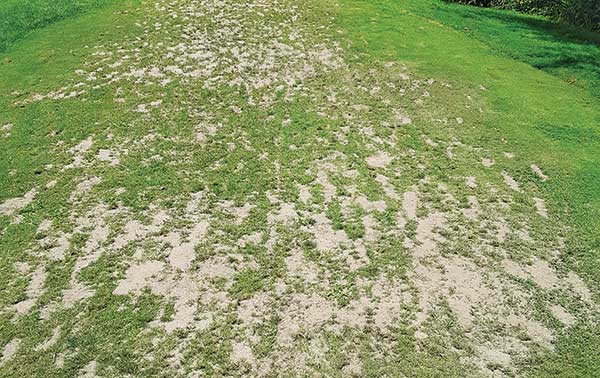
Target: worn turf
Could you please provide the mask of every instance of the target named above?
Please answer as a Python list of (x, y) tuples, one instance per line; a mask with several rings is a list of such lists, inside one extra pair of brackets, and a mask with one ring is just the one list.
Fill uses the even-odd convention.
[(431, 377), (594, 376), (600, 372), (599, 279), (600, 171), (598, 102), (591, 91), (516, 59), (409, 1), (303, 1), (281, 0), (225, 1), (181, 0), (173, 1), (125, 1), (52, 24), (15, 43), (0, 59), (0, 150), (0, 274), (0, 375), (9, 377), (292, 376)]

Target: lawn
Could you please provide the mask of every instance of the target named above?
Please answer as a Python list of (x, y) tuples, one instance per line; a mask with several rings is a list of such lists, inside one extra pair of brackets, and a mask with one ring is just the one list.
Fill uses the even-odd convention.
[(556, 76), (570, 84), (584, 89), (600, 99), (600, 36), (596, 33), (578, 29), (570, 26), (553, 22), (541, 17), (535, 17), (504, 10), (475, 8), (442, 2), (414, 1), (405, 1), (405, 9), (441, 23), (480, 41), (499, 54), (524, 63)]
[(435, 0), (323, 1), (80, 1), (30, 2), (11, 0), (0, 5), (0, 143), (0, 274), (7, 278), (0, 282), (0, 377), (139, 376), (484, 377), (488, 376), (585, 377), (600, 375), (600, 193), (599, 36), (516, 13), (459, 6)]
[(46, 0), (5, 0), (0, 5), (0, 52), (4, 51), (17, 41), (25, 37), (31, 32), (66, 18), (72, 17), (109, 4), (115, 0), (62, 0), (58, 1)]

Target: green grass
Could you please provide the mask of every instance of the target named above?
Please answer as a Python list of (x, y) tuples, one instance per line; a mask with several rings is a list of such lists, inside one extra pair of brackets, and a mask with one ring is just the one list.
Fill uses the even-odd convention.
[(115, 1), (113, 0), (5, 0), (0, 3), (0, 52), (4, 51), (11, 45), (18, 40), (23, 38), (33, 31), (44, 27), (58, 21), (81, 14), (87, 11), (104, 6)]
[(441, 23), (482, 42), (498, 53), (527, 64), (556, 76), (570, 84), (584, 89), (600, 100), (600, 34), (575, 28), (571, 26), (554, 22), (545, 18), (522, 14), (512, 11), (472, 7), (440, 1), (420, 1), (408, 0), (403, 2), (405, 8), (430, 19)]

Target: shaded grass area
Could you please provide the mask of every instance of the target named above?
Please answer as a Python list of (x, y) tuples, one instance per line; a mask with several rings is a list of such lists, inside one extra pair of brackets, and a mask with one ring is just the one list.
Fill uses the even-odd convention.
[[(473, 126), (458, 131), (461, 141), (484, 149), (499, 157), (507, 148), (520, 152), (510, 168), (519, 181), (539, 186), (565, 223), (571, 226), (563, 258), (591, 281), (596, 292), (600, 281), (600, 193), (596, 190), (600, 182), (599, 137), (600, 114), (597, 104), (597, 89), (591, 89), (599, 79), (593, 77), (599, 63), (592, 58), (598, 54), (596, 46), (579, 38), (583, 35), (569, 37), (562, 31), (544, 31), (545, 21), (538, 18), (517, 15), (513, 13), (443, 4), (437, 1), (351, 1), (341, 10), (340, 21), (355, 42), (353, 49), (364, 59), (381, 60), (399, 60), (423, 74), (450, 83), (457, 95), (436, 98), (432, 114), (444, 112), (450, 117), (459, 115), (463, 98), (460, 93), (483, 86), (487, 105), (481, 116), (465, 115), (465, 124)], [(589, 344), (590, 340), (597, 340), (600, 329), (591, 326), (579, 328), (561, 336), (556, 351), (534, 353), (530, 360), (523, 361), (524, 368), (531, 376), (575, 377), (598, 376), (600, 369), (598, 344)], [(533, 183), (529, 165), (537, 161), (546, 168), (551, 178), (542, 184)], [(578, 76), (578, 84), (585, 83), (583, 90), (564, 81), (565, 74)], [(545, 58), (548, 62), (544, 72), (533, 68), (535, 61), (541, 66)], [(560, 63), (568, 58), (578, 62), (570, 66)], [(463, 32), (459, 27), (463, 21), (472, 31)], [(588, 57), (579, 63), (578, 55)]]
[(585, 89), (600, 101), (600, 34), (557, 23), (542, 17), (521, 14), (513, 11), (485, 8), (480, 8), (444, 2), (440, 0), (430, 1), (406, 0), (401, 2), (405, 8), (421, 16), (425, 16), (461, 32), (484, 43), (496, 52), (525, 63), (558, 77), (570, 84)]
[(114, 0), (5, 0), (0, 3), (0, 52), (5, 51), (11, 44), (25, 36), (32, 31), (43, 27), (58, 21), (108, 4), (114, 2)]

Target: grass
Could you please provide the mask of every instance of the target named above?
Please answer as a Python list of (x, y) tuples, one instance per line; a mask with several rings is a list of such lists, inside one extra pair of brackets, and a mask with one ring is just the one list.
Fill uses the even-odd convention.
[(511, 11), (486, 8), (476, 8), (438, 1), (427, 2), (407, 0), (403, 2), (405, 8), (456, 30), (482, 42), (496, 52), (515, 60), (522, 62), (558, 77), (571, 85), (582, 88), (592, 94), (596, 99), (600, 99), (600, 34), (575, 28), (571, 26), (554, 22), (542, 17), (536, 17)]
[(5, 0), (0, 5), (0, 52), (4, 51), (17, 41), (23, 38), (34, 31), (61, 20), (71, 17), (76, 16), (88, 11), (110, 4), (113, 0), (30, 0), (26, 1), (20, 0)]
[[(306, 375), (343, 376), (353, 357), (362, 362), (362, 376), (478, 376), (478, 369), (464, 361), (477, 356), (472, 343), (482, 342), (464, 330), (450, 303), (442, 301), (422, 324), (429, 336), (424, 342), (411, 325), (419, 306), (412, 268), (421, 260), (411, 254), (424, 227), (422, 220), (435, 211), (447, 214), (449, 227), (440, 231), (439, 258), (461, 258), (478, 263), (487, 275), (500, 274), (497, 268), (504, 255), (524, 264), (533, 256), (548, 260), (555, 249), (561, 249), (561, 257), (551, 263), (562, 279), (570, 271), (582, 276), (595, 294), (600, 286), (600, 177), (597, 39), (595, 35), (553, 26), (542, 19), (505, 12), (449, 5), (435, 0), (348, 0), (336, 4), (317, 0), (300, 3), (299, 24), (308, 35), (302, 44), (310, 48), (335, 41), (342, 47), (346, 69), (324, 71), (292, 89), (302, 94), (289, 100), (284, 92), (267, 88), (249, 94), (225, 84), (211, 88), (184, 77), (162, 86), (125, 80), (89, 90), (83, 97), (18, 105), (19, 101), (85, 80), (75, 72), (80, 68), (110, 70), (92, 45), (118, 56), (122, 47), (133, 58), (132, 67), (175, 64), (185, 50), (168, 59), (150, 49), (165, 41), (153, 22), (174, 33), (169, 43), (189, 43), (177, 33), (187, 20), (172, 21), (147, 4), (136, 1), (64, 2), (43, 8), (43, 2), (7, 2), (0, 6), (0, 15), (17, 8), (37, 15), (26, 23), (10, 24), (0, 62), (0, 124), (13, 124), (9, 135), (0, 139), (0, 203), (37, 188), (37, 198), (19, 212), (20, 224), (11, 216), (0, 216), (0, 275), (8, 278), (0, 283), (0, 346), (20, 338), (21, 345), (13, 360), (0, 364), (0, 376), (72, 377), (94, 360), (101, 376), (176, 376), (196, 372), (218, 375), (248, 376), (254, 371), (251, 364), (231, 360), (236, 342), (250, 343), (253, 354), (283, 364), (275, 375), (298, 375), (292, 364), (295, 355), (310, 356)], [(562, 289), (543, 290), (531, 279), (516, 280), (513, 287), (532, 296), (531, 317), (556, 335), (554, 350), (535, 346), (515, 363), (517, 376), (585, 377), (598, 375), (600, 328), (585, 311), (586, 306)], [(388, 333), (377, 330), (371, 312), (366, 328), (341, 327), (331, 332), (318, 319), (331, 308), (342, 310), (361, 297), (373, 298), (379, 285), (384, 299), (397, 295), (386, 283), (403, 282), (401, 294), (414, 296), (412, 301), (395, 300), (392, 307), (403, 315)], [(136, 261), (158, 261), (168, 266), (174, 232), (181, 242), (191, 240), (190, 226), (208, 220), (208, 231), (194, 247), (190, 269), (166, 270), (156, 284), (124, 297), (112, 293)], [(96, 293), (68, 308), (60, 307), (64, 291), (72, 286), (74, 268), (87, 258), (86, 246), (93, 238), (85, 223), (105, 219), (109, 237), (96, 248), (102, 255), (75, 275), (75, 280)], [(27, 298), (28, 279), (15, 268), (20, 261), (47, 271), (43, 292), (28, 315), (13, 317), (12, 306)], [(195, 292), (188, 286), (176, 286), (178, 282), (194, 282), (202, 287), (194, 302), (193, 325), (207, 321), (205, 328), (165, 332), (159, 324), (177, 320), (183, 306), (178, 296)], [(279, 343), (281, 323), (315, 307), (319, 310), (310, 321), (321, 325), (299, 331), (284, 349)], [(512, 233), (505, 241), (491, 240), (489, 226), (503, 216), (511, 230), (528, 229), (533, 243)], [(61, 233), (72, 236), (63, 260), (49, 260), (45, 240)], [(404, 208), (402, 192), (419, 191), (417, 216), (397, 226)], [(62, 169), (74, 159), (69, 149), (93, 135), (93, 143), (81, 167)], [(557, 300), (581, 321), (565, 328), (546, 308)], [(318, 247), (341, 234), (364, 248), (323, 250)], [(364, 163), (376, 150), (388, 152), (395, 160), (387, 167), (373, 168)], [(471, 222), (461, 215), (473, 195), (479, 198), (484, 213)], [(118, 250), (114, 240), (127, 233), (133, 220), (142, 224), (139, 236)], [(257, 24), (286, 25), (285, 12), (255, 16)], [(476, 327), (490, 327), (483, 339), (506, 331), (503, 322), (488, 318)], [(412, 119), (411, 125), (394, 126), (391, 109), (403, 109)], [(114, 166), (95, 158), (103, 148), (119, 154), (120, 163)], [(543, 219), (535, 213), (533, 196), (545, 199), (551, 218)], [(518, 194), (506, 188), (501, 172), (508, 172), (521, 185)], [(77, 193), (79, 184), (88, 177), (103, 178), (85, 194)], [(165, 224), (152, 228), (157, 207), (170, 215)], [(60, 328), (59, 340), (46, 350), (35, 349)], [(199, 209), (189, 210), (189, 194), (203, 192)], [(218, 23), (209, 13), (195, 17), (194, 26)], [(242, 322), (237, 309), (248, 304), (257, 313)], [(284, 205), (294, 204), (291, 220), (277, 220)], [(334, 235), (323, 241), (315, 240), (314, 229), (321, 227)], [(524, 345), (536, 345), (522, 328), (514, 330)], [(538, 164), (551, 179), (542, 182), (529, 165)], [(253, 34), (250, 46), (263, 41), (272, 51), (272, 40)], [(105, 214), (82, 220), (101, 204), (107, 205)], [(395, 199), (380, 185), (381, 175), (398, 194)], [(46, 218), (54, 222), (47, 233), (35, 231)], [(273, 95), (270, 107), (248, 105)], [(311, 198), (301, 201), (298, 185), (305, 186)], [(465, 177), (473, 176), (479, 186), (466, 189)], [(235, 213), (243, 204), (253, 204), (244, 217)], [(134, 112), (139, 103), (149, 105), (148, 114)], [(484, 168), (481, 159), (493, 157), (496, 165)], [(385, 201), (385, 210), (368, 208), (377, 201)], [(297, 304), (303, 295), (320, 301)], [(198, 131), (204, 133), (205, 144), (196, 143)], [(401, 79), (405, 65), (412, 81)], [(42, 313), (59, 304), (46, 320)], [(289, 273), (294, 260), (300, 272)], [(335, 90), (339, 100), (328, 103)], [(228, 80), (236, 71), (221, 73)], [(160, 107), (148, 104), (161, 98)]]
[[(555, 26), (544, 20), (510, 12), (452, 5), (439, 2), (386, 1), (370, 2), (353, 1), (349, 3), (341, 20), (357, 43), (356, 50), (374, 59), (388, 60), (401, 59), (433, 77), (446, 79), (456, 87), (472, 88), (482, 84), (489, 88), (485, 98), (493, 111), (487, 117), (469, 120), (475, 125), (463, 137), (470, 139), (471, 143), (497, 151), (498, 156), (509, 145), (521, 151), (523, 158), (529, 161), (543, 161), (554, 178), (539, 188), (552, 199), (557, 208), (564, 208), (563, 219), (573, 227), (566, 258), (598, 286), (600, 282), (600, 193), (595, 189), (600, 181), (599, 145), (595, 142), (600, 136), (600, 113), (597, 100), (599, 56), (598, 35), (564, 29), (554, 30)], [(600, 370), (598, 344), (583, 341), (597, 338), (600, 328), (594, 327), (574, 330), (559, 341), (560, 348), (554, 353), (537, 356), (530, 374), (534, 376), (581, 377), (597, 375)], [(578, 63), (561, 67), (541, 66), (542, 59), (559, 60), (566, 55)], [(462, 99), (450, 95), (437, 104), (447, 111), (459, 108)], [(581, 88), (564, 81), (570, 75), (580, 78)], [(531, 179), (530, 173), (515, 167), (521, 180)]]
[[(600, 197), (593, 188), (600, 178), (597, 168), (596, 144), (591, 142), (600, 136), (597, 126), (600, 115), (594, 98), (589, 94), (530, 66), (509, 58), (483, 43), (459, 32), (449, 32), (448, 26), (426, 18), (411, 11), (411, 4), (384, 2), (374, 4), (356, 3), (356, 9), (349, 8), (347, 22), (351, 25), (354, 39), (364, 41), (357, 46), (358, 51), (378, 59), (392, 59), (399, 57), (422, 70), (427, 75), (446, 78), (458, 87), (471, 88), (484, 84), (489, 90), (486, 99), (493, 108), (492, 114), (472, 121), (480, 126), (468, 130), (474, 144), (486, 144), (486, 148), (502, 150), (506, 148), (506, 141), (524, 151), (528, 160), (540, 159), (550, 166), (557, 179), (545, 184), (543, 189), (554, 197), (558, 205), (566, 205), (568, 217), (587, 237), (588, 249), (579, 252), (588, 256), (579, 264), (590, 269), (590, 278), (598, 268), (598, 237)], [(448, 109), (456, 109), (461, 99), (449, 96), (441, 103)], [(486, 11), (476, 7), (474, 11)]]

